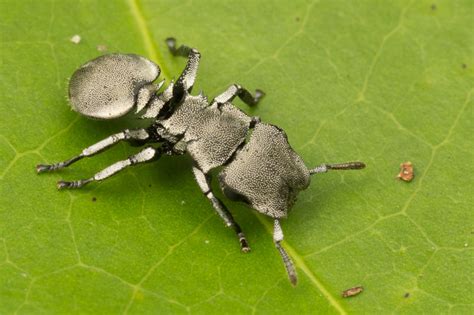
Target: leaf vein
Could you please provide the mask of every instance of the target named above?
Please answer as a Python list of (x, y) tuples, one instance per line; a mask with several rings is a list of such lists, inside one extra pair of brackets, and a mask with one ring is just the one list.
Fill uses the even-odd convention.
[[(299, 255), (293, 247), (289, 243), (285, 241), (285, 247), (291, 256), (294, 260), (296, 265), (303, 271), (310, 280), (313, 285), (319, 290), (331, 305), (341, 314), (347, 314), (347, 313), (342, 306), (323, 284), (310, 269), (306, 264), (303, 256)], [(268, 233), (272, 235), (272, 228), (269, 224), (260, 214), (254, 213), (255, 215), (267, 231)]]
[(142, 9), (139, 3), (139, 0), (126, 0), (130, 8), (132, 15), (136, 22), (138, 30), (141, 34), (144, 45), (146, 51), (148, 56), (160, 66), (161, 72), (165, 79), (170, 80), (171, 76), (170, 77), (169, 72), (162, 61), (162, 57), (160, 54), (156, 44), (154, 41), (148, 26)]
[(357, 102), (365, 101), (365, 93), (367, 89), (369, 79), (371, 77), (376, 64), (377, 64), (383, 50), (385, 46), (387, 41), (395, 34), (396, 34), (398, 30), (402, 28), (403, 24), (404, 18), (408, 9), (411, 6), (412, 0), (402, 11), (400, 15), (399, 20), (396, 26), (389, 32), (384, 36), (380, 45), (374, 56), (364, 80), (363, 85), (361, 89), (358, 94)]

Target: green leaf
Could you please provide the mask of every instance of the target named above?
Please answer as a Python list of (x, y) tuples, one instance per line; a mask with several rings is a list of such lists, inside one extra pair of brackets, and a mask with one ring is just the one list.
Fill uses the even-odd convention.
[[(0, 64), (0, 313), (243, 313), (473, 313), (473, 278), (472, 121), (474, 74), (473, 1), (243, 1), (239, 4), (222, 1), (65, 1), (0, 1), (1, 41)], [(71, 111), (67, 101), (67, 80), (77, 67), (100, 54), (96, 46), (105, 44), (108, 52), (131, 52), (145, 55), (161, 65), (166, 80), (178, 77), (186, 60), (172, 57), (163, 42), (168, 35), (199, 49), (203, 56), (195, 91), (203, 90), (211, 98), (235, 81), (250, 89), (260, 88), (268, 94), (259, 106), (250, 109), (237, 100), (235, 105), (284, 129), (293, 147), (311, 168), (324, 162), (365, 161), (368, 167), (362, 171), (329, 173), (315, 176), (309, 189), (303, 192), (284, 226), (286, 247), (296, 263), (300, 283), (294, 288), (290, 285), (279, 256), (272, 243), (270, 220), (236, 203), (226, 202), (251, 241), (252, 253), (241, 254), (233, 232), (225, 228), (193, 180), (189, 157), (165, 158), (156, 163), (130, 169), (109, 180), (75, 191), (56, 191), (56, 180), (83, 178), (138, 150), (123, 144), (96, 157), (82, 161), (63, 171), (39, 176), (34, 171), (35, 164), (60, 161), (79, 153), (81, 149), (123, 128), (137, 125), (131, 118), (112, 122), (90, 121)], [(401, 162), (412, 161), (416, 179), (408, 183), (395, 179)], [(343, 299), (341, 291), (360, 284), (366, 289), (359, 296)], [(76, 33), (82, 38), (78, 45), (69, 40)]]

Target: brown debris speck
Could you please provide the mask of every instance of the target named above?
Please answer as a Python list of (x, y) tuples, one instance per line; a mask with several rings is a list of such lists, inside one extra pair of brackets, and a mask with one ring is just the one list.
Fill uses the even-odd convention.
[(92, 197), (92, 202), (94, 202), (98, 199), (96, 197)]
[(410, 293), (408, 292), (404, 294), (404, 298), (408, 298), (410, 295)]
[(364, 288), (361, 286), (358, 286), (354, 287), (347, 289), (342, 292), (342, 297), (346, 298), (358, 295), (359, 294), (362, 292), (363, 292)]
[(397, 176), (398, 179), (408, 182), (412, 181), (414, 177), (414, 171), (412, 163), (408, 161), (409, 162), (405, 162), (400, 165), (401, 169), (399, 174)]

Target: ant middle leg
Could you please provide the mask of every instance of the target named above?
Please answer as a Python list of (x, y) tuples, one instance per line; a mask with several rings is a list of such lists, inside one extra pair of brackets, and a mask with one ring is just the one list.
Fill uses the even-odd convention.
[(230, 102), (237, 96), (246, 104), (249, 106), (253, 106), (258, 104), (261, 99), (265, 96), (264, 92), (258, 89), (255, 90), (255, 96), (253, 96), (251, 92), (241, 86), (237, 84), (233, 84), (228, 87), (226, 91), (214, 98), (213, 103), (224, 104), (222, 103)]
[(219, 199), (213, 194), (212, 189), (210, 185), (210, 176), (206, 174), (197, 167), (193, 167), (193, 172), (195, 176), (196, 180), (204, 195), (209, 199), (218, 215), (221, 217), (227, 227), (232, 228), (236, 234), (239, 241), (242, 252), (246, 253), (250, 251), (250, 246), (249, 248), (248, 242), (238, 223), (234, 220), (233, 216), (220, 199)]

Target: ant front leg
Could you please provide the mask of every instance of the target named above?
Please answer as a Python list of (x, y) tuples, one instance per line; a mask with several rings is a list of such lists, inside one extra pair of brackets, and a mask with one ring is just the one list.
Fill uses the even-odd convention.
[(167, 38), (166, 41), (168, 47), (171, 53), (175, 56), (180, 56), (189, 58), (185, 67), (185, 68), (176, 82), (174, 86), (173, 92), (173, 96), (178, 100), (182, 98), (185, 93), (190, 93), (194, 84), (197, 73), (198, 68), (201, 54), (196, 49), (183, 45), (176, 48), (176, 39), (172, 38)]
[(157, 148), (147, 147), (138, 153), (133, 155), (126, 159), (115, 163), (109, 166), (101, 171), (97, 173), (92, 177), (87, 179), (83, 179), (74, 181), (59, 181), (57, 184), (58, 189), (71, 188), (80, 188), (91, 182), (96, 181), (101, 181), (110, 177), (116, 174), (129, 166), (136, 165), (142, 163), (148, 162), (159, 159), (163, 152), (162, 148)]
[(36, 166), (36, 171), (39, 173), (58, 170), (64, 168), (85, 157), (89, 157), (108, 149), (119, 142), (123, 140), (131, 142), (135, 141), (144, 143), (151, 137), (145, 129), (134, 129), (132, 130), (126, 129), (118, 133), (112, 135), (94, 144), (83, 150), (80, 154), (69, 159), (65, 161), (53, 164), (40, 164)]

